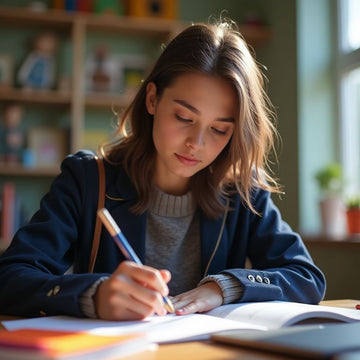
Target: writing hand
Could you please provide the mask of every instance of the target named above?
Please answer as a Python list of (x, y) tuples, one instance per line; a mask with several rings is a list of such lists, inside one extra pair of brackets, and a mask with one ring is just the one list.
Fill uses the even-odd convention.
[(219, 286), (214, 282), (208, 282), (201, 286), (184, 293), (178, 295), (172, 298), (171, 299), (175, 309), (175, 313), (178, 315), (184, 315), (193, 313), (198, 312), (203, 312), (208, 311), (212, 309), (221, 305), (223, 300), (221, 290)]
[(131, 261), (123, 261), (112, 275), (99, 286), (95, 294), (94, 301), (97, 314), (101, 319), (112, 320), (139, 320), (151, 315), (156, 314), (161, 316), (166, 314), (162, 297), (168, 295), (168, 288), (166, 284), (170, 281), (171, 275), (167, 270), (158, 270), (148, 266), (137, 264)]

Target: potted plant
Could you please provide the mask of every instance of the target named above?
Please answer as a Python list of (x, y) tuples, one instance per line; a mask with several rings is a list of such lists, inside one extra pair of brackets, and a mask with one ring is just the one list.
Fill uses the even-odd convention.
[(342, 169), (339, 163), (332, 163), (318, 171), (315, 175), (316, 180), (321, 193), (321, 197), (319, 201), (319, 205), (322, 225), (322, 231), (325, 236), (331, 238), (342, 237), (345, 235), (346, 231), (345, 204), (342, 198), (343, 182)]
[(346, 204), (346, 211), (347, 225), (348, 233), (351, 234), (359, 234), (360, 232), (360, 195), (356, 195), (347, 199)]

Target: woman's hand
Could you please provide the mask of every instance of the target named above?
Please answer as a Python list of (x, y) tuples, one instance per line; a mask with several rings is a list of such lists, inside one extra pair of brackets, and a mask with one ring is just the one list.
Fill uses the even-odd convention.
[(100, 284), (94, 296), (94, 300), (96, 312), (99, 318), (109, 320), (138, 320), (154, 314), (162, 316), (166, 314), (162, 298), (162, 296), (167, 296), (169, 291), (166, 284), (170, 281), (171, 276), (168, 270), (158, 270), (148, 266), (140, 265), (130, 261), (123, 261), (109, 279)]
[(171, 298), (173, 304), (177, 315), (184, 315), (193, 313), (198, 312), (203, 312), (208, 311), (212, 309), (221, 305), (223, 301), (222, 292), (219, 286), (214, 282), (208, 282), (203, 285), (194, 289)]

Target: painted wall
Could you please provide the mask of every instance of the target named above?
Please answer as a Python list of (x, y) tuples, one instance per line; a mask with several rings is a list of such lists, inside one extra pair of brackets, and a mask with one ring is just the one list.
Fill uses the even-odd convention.
[(298, 24), (297, 28), (298, 38), (298, 87), (299, 131), (299, 153), (300, 229), (305, 233), (316, 233), (320, 231), (320, 215), (318, 207), (319, 193), (314, 177), (315, 173), (320, 169), (337, 158), (338, 153), (336, 134), (336, 104), (334, 91), (335, 87), (335, 71), (333, 57), (333, 27), (331, 9), (331, 1), (325, 0), (299, 0), (297, 4)]

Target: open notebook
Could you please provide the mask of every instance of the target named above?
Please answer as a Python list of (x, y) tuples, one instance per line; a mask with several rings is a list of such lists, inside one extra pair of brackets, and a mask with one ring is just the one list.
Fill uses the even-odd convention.
[(155, 316), (139, 321), (124, 321), (120, 322), (85, 319), (63, 316), (47, 317), (21, 320), (3, 321), (4, 327), (9, 330), (28, 328), (63, 330), (80, 330), (98, 334), (118, 335), (137, 332), (146, 333), (150, 341), (156, 343), (162, 343), (206, 339), (213, 333), (225, 330), (241, 329), (252, 330), (268, 330), (282, 328), (305, 322), (319, 323), (338, 322), (349, 322), (360, 321), (360, 310), (285, 302), (258, 302), (255, 303), (232, 304), (221, 306), (206, 313), (181, 316), (171, 314), (163, 317)]

